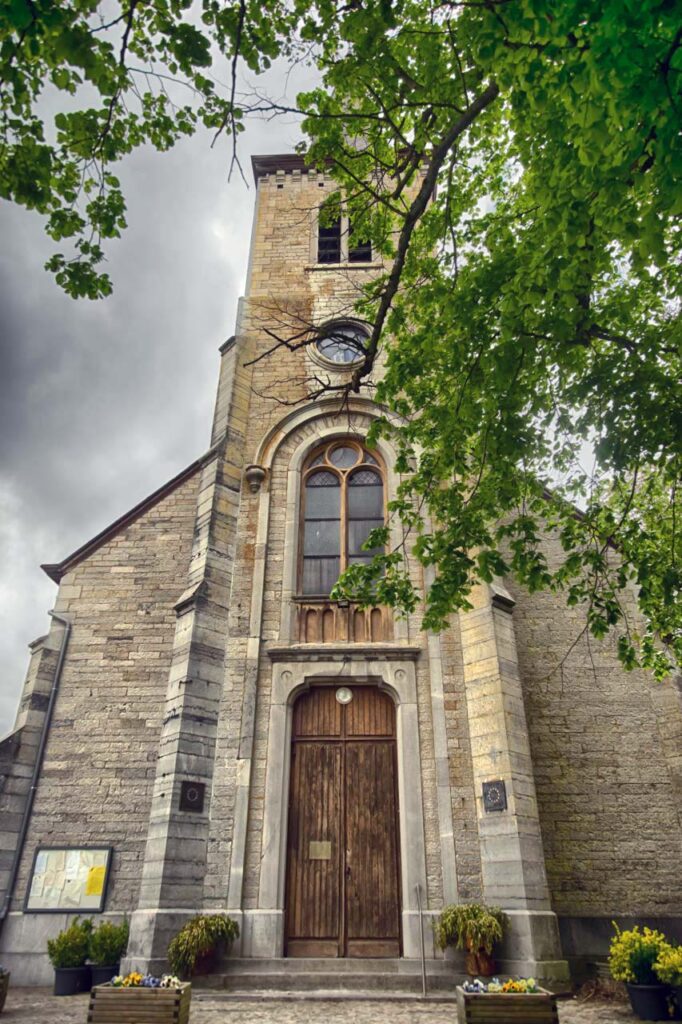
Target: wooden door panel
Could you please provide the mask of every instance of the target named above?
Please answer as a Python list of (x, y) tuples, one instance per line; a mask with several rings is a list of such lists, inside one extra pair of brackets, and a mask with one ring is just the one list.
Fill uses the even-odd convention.
[(291, 793), (288, 846), (287, 953), (291, 956), (338, 956), (341, 919), (340, 875), (341, 871), (342, 749), (340, 744), (327, 741), (298, 743), (292, 748)]
[(374, 687), (355, 687), (353, 691), (353, 700), (345, 709), (346, 714), (345, 733), (348, 737), (367, 737), (378, 736), (393, 737), (395, 733), (395, 709), (392, 701), (387, 695), (379, 691)]
[(354, 686), (351, 704), (343, 706), (335, 700), (335, 687), (315, 687), (299, 698), (293, 714), (287, 874), (287, 956), (313, 956), (386, 957), (400, 955), (399, 861), (395, 775), (395, 708), (389, 697), (371, 686)]
[(348, 741), (345, 748), (346, 852), (346, 886), (347, 952), (349, 956), (399, 956), (400, 929), (398, 889), (398, 854), (396, 830), (396, 809), (393, 742), (358, 742)]
[(335, 688), (314, 688), (297, 699), (293, 715), (293, 738), (314, 737), (321, 737), (325, 736), (336, 737), (341, 735), (342, 714), (343, 708), (335, 698)]

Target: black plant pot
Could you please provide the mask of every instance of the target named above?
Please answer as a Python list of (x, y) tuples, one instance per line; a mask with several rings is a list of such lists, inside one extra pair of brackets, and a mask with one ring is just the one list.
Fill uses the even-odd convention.
[(669, 1021), (668, 1004), (669, 986), (661, 984), (651, 985), (641, 985), (626, 983), (632, 1009), (639, 1019), (649, 1021)]
[(120, 963), (109, 966), (91, 965), (91, 986), (105, 984), (110, 982), (112, 978), (120, 973)]
[(682, 985), (672, 986), (672, 991), (676, 1007), (676, 1014), (673, 1019), (682, 1020)]
[(64, 996), (77, 994), (83, 992), (89, 991), (91, 986), (90, 984), (91, 972), (90, 966), (86, 965), (81, 967), (71, 968), (55, 968), (55, 976), (53, 992), (55, 996)]

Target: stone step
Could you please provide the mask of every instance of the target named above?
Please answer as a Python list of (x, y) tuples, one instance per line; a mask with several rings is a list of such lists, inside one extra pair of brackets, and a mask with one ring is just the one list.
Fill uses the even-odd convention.
[[(333, 993), (350, 998), (368, 997), (373, 993), (401, 995), (419, 997), (422, 993), (421, 962), (413, 960), (385, 959), (333, 959), (283, 958), (274, 960), (242, 959), (226, 960), (217, 972), (204, 977), (196, 977), (193, 983), (195, 988), (226, 992), (232, 995), (254, 993), (318, 993)], [(431, 960), (426, 963), (427, 992), (453, 994), (455, 986), (464, 975), (450, 961)]]
[[(222, 975), (242, 972), (270, 974), (280, 972), (290, 974), (294, 973), (327, 972), (332, 971), (336, 974), (351, 973), (383, 974), (390, 973), (421, 976), (421, 961), (417, 959), (389, 958), (247, 958), (227, 957), (219, 964), (219, 971)], [(427, 974), (440, 975), (453, 977), (464, 973), (462, 965), (451, 960), (435, 959), (427, 959), (425, 963)]]
[(219, 990), (202, 988), (193, 993), (193, 1002), (200, 1006), (203, 1000), (210, 1001), (211, 1005), (217, 1002), (252, 1002), (275, 1001), (289, 1002), (316, 1001), (338, 1002), (345, 1001), (380, 1002), (409, 1002), (456, 1003), (456, 995), (452, 992), (440, 991), (428, 992), (425, 1000), (421, 993), (388, 991), (321, 989), (315, 989), (308, 991), (298, 991), (270, 989), (259, 990), (253, 989), (245, 990), (241, 989)]

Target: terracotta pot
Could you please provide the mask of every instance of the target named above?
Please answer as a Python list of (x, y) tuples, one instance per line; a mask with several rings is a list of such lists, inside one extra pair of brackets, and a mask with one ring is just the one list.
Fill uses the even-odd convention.
[(485, 977), (492, 977), (495, 973), (496, 968), (495, 961), (492, 954), (487, 953), (485, 950), (481, 949), (477, 952), (476, 956), (478, 963), (478, 975)]
[(219, 949), (215, 948), (205, 953), (198, 956), (195, 966), (192, 972), (192, 976), (210, 974), (215, 970), (220, 953)]
[(473, 976), (486, 977), (492, 977), (495, 972), (495, 962), (491, 954), (489, 954), (482, 948), (477, 950), (468, 950), (465, 955), (465, 967), (468, 974)]

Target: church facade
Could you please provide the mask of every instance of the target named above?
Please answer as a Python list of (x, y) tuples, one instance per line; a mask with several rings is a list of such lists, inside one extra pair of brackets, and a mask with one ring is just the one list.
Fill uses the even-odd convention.
[[(169, 938), (197, 911), (229, 913), (239, 924), (238, 957), (404, 957), (437, 957), (431, 924), (445, 904), (483, 900), (501, 906), (509, 916), (499, 969), (558, 981), (606, 952), (613, 919), (654, 924), (682, 940), (682, 702), (679, 688), (621, 668), (612, 642), (578, 642), (583, 614), (551, 593), (529, 595), (507, 580), (475, 589), (472, 609), (455, 617), (440, 636), (422, 632), (418, 614), (402, 620), (386, 608), (362, 609), (328, 598), (340, 570), (368, 556), (361, 546), (370, 529), (382, 522), (398, 482), (390, 443), (367, 448), (366, 433), (378, 410), (362, 392), (342, 406), (333, 393), (315, 397), (321, 383), (342, 384), (351, 372), (364, 328), (352, 311), (360, 290), (381, 268), (368, 246), (348, 247), (347, 223), (319, 224), (317, 211), (334, 184), (292, 155), (254, 158), (257, 195), (246, 297), (240, 302), (235, 336), (223, 345), (211, 445), (191, 466), (65, 560), (43, 567), (59, 586), (49, 632), (34, 643), (14, 731), (0, 742), (0, 957), (21, 984), (50, 983), (45, 940), (90, 906), (75, 893), (76, 854), (107, 850), (106, 874), (87, 875), (99, 912), (132, 922), (126, 967), (160, 970)], [(278, 337), (307, 341), (314, 324), (316, 342), (278, 346)], [(415, 562), (410, 572), (422, 588), (430, 579)], [(61, 890), (48, 865), (66, 872)], [(548, 556), (560, 557), (547, 537)]]

